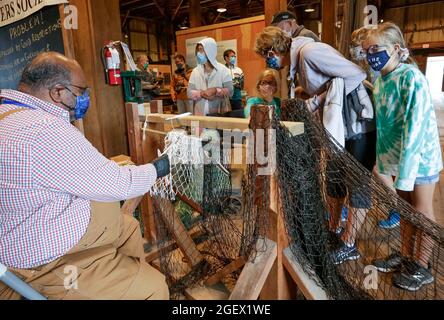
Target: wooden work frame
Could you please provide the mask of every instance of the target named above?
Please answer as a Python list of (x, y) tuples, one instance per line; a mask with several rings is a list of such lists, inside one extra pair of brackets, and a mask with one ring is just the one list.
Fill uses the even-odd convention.
[[(296, 285), (307, 299), (326, 300), (328, 295), (309, 277), (304, 273), (289, 249), (289, 245), (285, 230), (279, 202), (279, 193), (276, 176), (272, 176), (269, 181), (270, 193), (270, 225), (268, 230), (259, 241), (258, 247), (263, 249), (265, 241), (265, 252), (260, 252), (254, 261), (247, 262), (240, 259), (234, 261), (206, 281), (207, 286), (213, 285), (223, 276), (243, 267), (241, 275), (230, 296), (220, 296), (216, 299), (245, 300), (269, 299), (274, 300), (291, 299), (295, 297)], [(234, 129), (245, 130), (250, 127), (250, 120), (244, 119), (187, 116), (171, 121), (166, 121), (171, 115), (153, 113), (147, 116), (148, 130), (143, 131), (143, 124), (138, 112), (138, 105), (134, 103), (126, 103), (126, 109), (131, 157), (136, 164), (148, 163), (157, 153), (157, 149), (161, 149), (159, 141), (164, 139), (163, 134), (177, 127), (190, 126), (199, 122), (199, 126), (211, 129)], [(154, 223), (152, 203), (148, 201), (143, 204), (148, 217), (145, 221), (145, 230), (150, 234), (154, 233)], [(190, 299), (214, 299), (209, 292), (208, 287), (202, 287), (197, 290), (188, 290), (186, 296)], [(304, 127), (302, 123), (283, 122), (293, 135), (304, 133)], [(150, 262), (159, 257), (159, 251), (155, 248), (147, 254), (148, 261)], [(171, 244), (171, 248), (181, 247), (177, 244)], [(175, 223), (182, 223), (176, 219)], [(146, 140), (142, 139), (145, 134)], [(190, 234), (190, 239), (194, 237)]]

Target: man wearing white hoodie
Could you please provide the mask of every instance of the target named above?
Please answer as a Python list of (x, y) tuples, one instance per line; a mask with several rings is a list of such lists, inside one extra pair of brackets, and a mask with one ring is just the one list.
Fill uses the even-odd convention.
[[(376, 159), (376, 130), (373, 107), (369, 98), (362, 84), (367, 76), (364, 70), (347, 59), (333, 47), (306, 37), (291, 38), (280, 29), (276, 27), (266, 27), (256, 40), (255, 52), (266, 59), (268, 67), (280, 70), (283, 66), (291, 65), (290, 72), (293, 78), (297, 74), (300, 85), (312, 97), (307, 104), (312, 113), (321, 107), (324, 112), (324, 124), (327, 130), (325, 110), (329, 112), (329, 118), (335, 123), (327, 123), (332, 128), (341, 127), (342, 136), (335, 135), (336, 140), (344, 143), (345, 149), (355, 157), (370, 173), (373, 169)], [(356, 236), (371, 205), (371, 193), (368, 175), (362, 177), (362, 188), (350, 188), (348, 191), (341, 178), (348, 173), (344, 172), (340, 164), (329, 161), (327, 192), (330, 198), (332, 217), (330, 221), (330, 228), (335, 230), (345, 198), (349, 194), (350, 210), (346, 230), (338, 230), (337, 234), (341, 237), (344, 244), (332, 253), (333, 263), (339, 264), (349, 260), (357, 260), (360, 256), (356, 243)], [(326, 100), (330, 101), (328, 106)]]
[(189, 97), (193, 102), (194, 115), (204, 115), (220, 113), (227, 107), (226, 103), (233, 94), (233, 84), (232, 77), (229, 70), (225, 66), (216, 60), (217, 52), (217, 44), (215, 40), (211, 38), (205, 38), (196, 45), (196, 57), (198, 65), (193, 71), (190, 78), (187, 92)]

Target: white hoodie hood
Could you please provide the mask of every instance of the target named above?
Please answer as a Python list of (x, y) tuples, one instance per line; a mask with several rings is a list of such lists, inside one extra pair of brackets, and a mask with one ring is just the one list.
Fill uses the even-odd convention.
[(206, 38), (202, 40), (197, 44), (201, 44), (204, 48), (206, 54), (209, 61), (212, 65), (213, 67), (218, 68), (218, 62), (216, 58), (217, 56), (217, 45), (216, 41), (212, 38)]

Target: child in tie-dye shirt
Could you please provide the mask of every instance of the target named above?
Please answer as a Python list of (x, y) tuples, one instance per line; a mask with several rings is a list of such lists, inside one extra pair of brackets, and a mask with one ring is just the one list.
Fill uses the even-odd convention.
[[(382, 23), (376, 29), (371, 31), (363, 46), (368, 62), (375, 71), (381, 71), (381, 75), (376, 82), (373, 93), (377, 122), (377, 168), (379, 173), (394, 178), (394, 185), (399, 195), (429, 219), (434, 220), (433, 199), (435, 185), (439, 180), (439, 174), (443, 167), (436, 116), (427, 80), (417, 67), (408, 63), (411, 59), (406, 48), (402, 33), (398, 27), (392, 23)], [(372, 262), (380, 272), (390, 272), (400, 270), (401, 264), (407, 261), (406, 268), (393, 276), (393, 282), (396, 286), (412, 291), (418, 290), (424, 285), (433, 283), (435, 280), (428, 267), (432, 249), (430, 245), (432, 242), (427, 235), (417, 233), (413, 225), (401, 219), (401, 252), (392, 254), (386, 259)]]

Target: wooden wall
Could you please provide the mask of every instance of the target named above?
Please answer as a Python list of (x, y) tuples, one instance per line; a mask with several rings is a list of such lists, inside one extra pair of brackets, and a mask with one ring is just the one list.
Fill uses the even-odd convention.
[[(178, 52), (186, 56), (186, 40), (192, 38), (206, 36), (211, 37), (218, 41), (237, 39), (237, 46), (238, 66), (244, 71), (245, 77), (245, 88), (250, 96), (255, 94), (255, 85), (259, 74), (265, 67), (265, 63), (264, 59), (257, 55), (254, 50), (256, 35), (262, 31), (265, 27), (265, 16), (256, 17), (238, 20), (230, 22), (212, 25), (203, 27), (193, 28), (183, 31), (178, 31), (176, 34)], [(223, 60), (218, 62), (225, 63)]]
[(385, 21), (391, 21), (399, 25), (404, 32), (409, 47), (419, 48), (423, 47), (432, 46), (440, 43), (444, 47), (444, 30), (442, 26), (439, 30), (440, 25), (444, 25), (444, 3), (434, 3), (436, 4), (419, 5), (406, 8), (398, 8), (385, 10), (383, 14)]
[(120, 17), (119, 0), (71, 0), (69, 4), (77, 6), (79, 14), (79, 29), (70, 31), (73, 44), (73, 57), (78, 61), (85, 71), (87, 81), (92, 90), (91, 106), (83, 122), (85, 136), (98, 150), (108, 158), (121, 154), (128, 154), (128, 142), (126, 132), (126, 121), (122, 86), (113, 87), (106, 84), (104, 72), (100, 55), (101, 49), (105, 42), (111, 40), (122, 40)]

